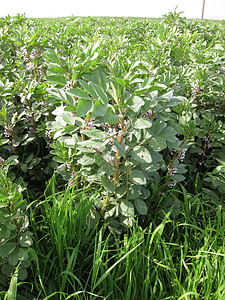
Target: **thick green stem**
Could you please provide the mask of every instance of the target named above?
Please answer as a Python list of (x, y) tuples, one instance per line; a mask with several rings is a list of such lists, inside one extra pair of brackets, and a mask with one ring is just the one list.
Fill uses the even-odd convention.
[[(115, 165), (114, 176), (114, 186), (118, 185), (117, 184), (118, 179), (119, 175), (119, 167), (121, 154), (120, 153), (117, 148), (116, 157)], [(118, 142), (121, 144), (123, 140), (124, 134), (123, 134), (119, 137)]]
[(100, 211), (100, 214), (104, 214), (102, 213), (104, 212), (106, 208), (109, 203), (109, 194), (107, 193), (106, 197), (103, 203), (102, 207)]

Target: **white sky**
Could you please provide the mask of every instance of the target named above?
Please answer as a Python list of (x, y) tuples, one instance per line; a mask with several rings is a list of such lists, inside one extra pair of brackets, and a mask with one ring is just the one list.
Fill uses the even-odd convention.
[[(174, 10), (177, 5), (178, 7), (178, 11), (184, 11), (184, 13), (180, 16), (188, 18), (201, 18), (203, 3), (204, 0), (34, 0), (36, 1), (28, 0), (1, 0), (0, 11), (0, 18), (8, 15), (12, 16), (25, 13), (26, 17), (47, 17), (78, 16), (122, 16), (129, 17), (127, 16), (138, 17), (162, 17), (164, 14)], [(210, 19), (225, 20), (225, 0), (205, 0), (204, 19)]]

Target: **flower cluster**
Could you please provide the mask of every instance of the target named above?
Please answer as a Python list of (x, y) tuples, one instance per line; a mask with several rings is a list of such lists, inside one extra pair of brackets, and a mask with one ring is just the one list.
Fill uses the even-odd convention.
[(25, 48), (20, 49), (22, 50), (23, 59), (26, 63), (27, 62), (31, 59), (29, 59), (29, 55), (27, 49)]
[(0, 157), (0, 167), (2, 165), (4, 160), (2, 159), (4, 158)]
[(176, 182), (174, 181), (170, 183), (169, 182), (168, 187), (170, 187), (171, 188), (175, 186), (176, 184)]
[(177, 159), (181, 161), (182, 162), (184, 160), (186, 151), (187, 151), (187, 148), (181, 148), (179, 154), (177, 155)]
[(211, 148), (212, 147), (210, 143), (210, 137), (209, 136), (205, 136), (203, 140), (205, 141), (205, 145), (207, 148)]
[(171, 150), (171, 155), (175, 155), (176, 152), (178, 152), (176, 158), (180, 161), (182, 162), (185, 158), (185, 154), (187, 150), (187, 148), (181, 148), (179, 149), (181, 150), (177, 151), (174, 149)]
[(35, 69), (34, 63), (31, 61), (27, 64), (27, 69), (30, 71)]
[(40, 57), (40, 53), (38, 49), (33, 49), (31, 53), (30, 58), (32, 59)]
[(168, 168), (168, 173), (169, 175), (173, 175), (177, 173), (178, 169), (176, 168)]
[[(123, 123), (123, 130), (129, 129), (127, 128), (129, 127), (131, 123), (130, 120), (124, 120)], [(120, 129), (121, 131), (122, 127), (121, 123), (117, 122), (117, 126), (119, 130)]]
[[(21, 47), (22, 55), (23, 59), (26, 64), (26, 69), (31, 72), (32, 70), (36, 78), (36, 72), (37, 70), (39, 75), (43, 73), (43, 66), (41, 65), (38, 67), (35, 59), (41, 56), (41, 55), (38, 49), (33, 49), (30, 54), (25, 46), (22, 49)], [(35, 79), (31, 73), (29, 77), (31, 80), (35, 80)]]
[(70, 176), (69, 183), (69, 188), (72, 188), (75, 182), (76, 176), (77, 174), (78, 173), (73, 171)]
[(51, 136), (50, 131), (46, 131), (45, 133), (46, 137), (49, 137), (47, 138), (51, 139)]
[(94, 117), (89, 117), (91, 118), (87, 118), (85, 122), (86, 123), (84, 129), (83, 127), (84, 130), (92, 128), (93, 129), (97, 128), (94, 126)]
[(197, 94), (198, 95), (200, 92), (200, 91), (204, 89), (204, 87), (199, 85), (200, 84), (196, 83), (193, 88), (192, 91), (192, 95), (195, 99)]
[(66, 168), (67, 166), (67, 171), (70, 171), (71, 167), (71, 166), (67, 161), (65, 164)]
[(150, 119), (154, 118), (153, 117), (153, 115), (152, 110), (147, 111), (144, 115), (144, 117), (146, 117)]
[(10, 137), (12, 134), (12, 128), (10, 126), (6, 126), (4, 131), (4, 135), (7, 137)]
[(21, 50), (22, 52), (23, 60), (26, 62), (30, 61), (36, 58), (40, 57), (40, 53), (38, 49), (33, 49), (30, 54), (29, 54), (27, 49), (24, 46)]

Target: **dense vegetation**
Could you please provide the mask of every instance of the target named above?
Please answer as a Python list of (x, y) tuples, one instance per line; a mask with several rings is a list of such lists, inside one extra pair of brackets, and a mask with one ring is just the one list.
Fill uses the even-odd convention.
[(0, 257), (0, 297), (7, 299), (215, 299), (225, 299), (224, 267), (225, 263), (225, 217), (224, 213), (225, 185), (225, 22), (193, 21), (182, 18), (176, 11), (157, 20), (126, 18), (98, 18), (28, 19), (21, 15), (0, 19)]

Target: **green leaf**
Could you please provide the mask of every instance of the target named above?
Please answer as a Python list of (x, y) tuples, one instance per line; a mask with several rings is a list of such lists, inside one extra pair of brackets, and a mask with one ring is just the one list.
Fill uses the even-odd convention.
[(10, 166), (17, 165), (19, 163), (18, 158), (18, 156), (17, 155), (13, 155), (11, 156), (6, 160), (6, 164), (12, 165)]
[(152, 127), (154, 127), (154, 135), (157, 136), (158, 136), (163, 129), (166, 128), (167, 124), (163, 121), (159, 119), (154, 122)]
[(80, 99), (78, 103), (77, 111), (77, 115), (78, 117), (82, 117), (86, 115), (92, 108), (92, 101), (90, 100), (82, 100)]
[(3, 146), (3, 145), (8, 143), (10, 141), (7, 139), (1, 139), (0, 142), (0, 147)]
[(94, 105), (93, 110), (93, 116), (96, 117), (105, 116), (106, 113), (108, 109), (108, 107), (100, 102), (101, 101), (97, 101)]
[(26, 162), (26, 164), (28, 164), (32, 161), (33, 157), (33, 153), (32, 153), (27, 157)]
[(167, 127), (160, 132), (158, 136), (168, 141), (172, 142), (176, 142), (177, 140), (176, 136), (177, 132), (176, 131), (172, 126), (169, 126)]
[(23, 281), (24, 280), (27, 278), (28, 274), (27, 270), (24, 268), (20, 268), (18, 274), (18, 276), (19, 280)]
[(97, 140), (100, 140), (105, 139), (111, 137), (109, 136), (111, 135), (106, 132), (96, 129), (92, 129), (88, 130), (88, 129), (86, 130), (81, 130), (81, 134), (82, 133), (87, 136), (91, 138), (93, 138)]
[(73, 115), (71, 114), (73, 113), (67, 112), (64, 111), (62, 114), (62, 117), (65, 122), (70, 125), (75, 125), (75, 119)]
[(32, 245), (33, 243), (33, 241), (31, 237), (25, 233), (26, 234), (24, 234), (19, 237), (19, 243), (21, 247), (28, 247)]
[(108, 176), (110, 176), (114, 174), (114, 171), (112, 165), (108, 162), (102, 157), (102, 154), (98, 153), (96, 153), (95, 156), (95, 160), (97, 164), (98, 164), (100, 168), (99, 170), (99, 174), (105, 173)]
[(134, 96), (130, 101), (129, 99), (129, 104), (131, 107), (133, 111), (138, 112), (139, 112), (140, 108), (146, 103), (142, 100), (143, 99), (137, 96)]
[(59, 163), (65, 163), (66, 161), (67, 160), (63, 158), (58, 156), (54, 156), (53, 159), (55, 161)]
[(136, 184), (140, 185), (144, 185), (148, 182), (147, 181), (145, 176), (141, 171), (134, 169), (132, 170), (131, 171), (129, 177), (130, 181)]
[[(17, 229), (17, 228), (16, 224), (9, 222), (11, 223), (6, 223), (6, 227), (10, 229), (10, 231), (13, 231)], [(6, 206), (4, 206), (4, 205), (3, 203), (3, 207), (5, 207), (9, 206), (6, 204)], [(3, 208), (1, 206), (0, 204), (0, 208)]]
[(150, 87), (149, 91), (161, 90), (166, 89), (167, 89), (167, 86), (163, 84), (157, 83), (159, 84)]
[(148, 143), (152, 148), (155, 151), (160, 151), (166, 148), (167, 148), (166, 140), (162, 138), (157, 136), (158, 137), (154, 137), (150, 139)]
[(134, 123), (134, 127), (135, 129), (139, 129), (150, 128), (152, 125), (152, 120), (151, 120), (147, 118), (143, 117), (143, 118), (136, 119), (138, 120)]
[(135, 199), (137, 198), (141, 195), (142, 191), (142, 186), (140, 185), (131, 185), (129, 188), (128, 194), (128, 198), (131, 199)]
[(86, 139), (88, 140), (78, 142), (77, 144), (78, 146), (78, 151), (80, 147), (85, 147), (93, 149), (95, 148), (99, 150), (103, 145), (104, 147), (104, 142), (103, 144), (102, 140), (98, 139), (100, 140), (96, 139)]
[(147, 207), (146, 203), (142, 200), (141, 199), (137, 199), (134, 201), (135, 205), (135, 206), (138, 212), (139, 213), (143, 215), (146, 215), (148, 210)]
[(174, 182), (181, 182), (185, 180), (185, 176), (179, 174), (175, 174), (171, 177), (176, 181)]
[(101, 87), (98, 85), (93, 83), (90, 85), (92, 85), (96, 92), (96, 93), (99, 97), (103, 104), (107, 105), (108, 103), (108, 98), (106, 94), (102, 88), (103, 87)]
[(147, 149), (142, 146), (137, 146), (136, 148), (135, 146), (132, 152), (132, 157), (136, 160), (141, 163), (150, 163), (152, 162), (152, 158), (150, 153)]
[(114, 193), (115, 189), (115, 187), (113, 183), (114, 182), (109, 181), (105, 176), (101, 178), (101, 181), (103, 186), (108, 192), (113, 193)]
[(16, 243), (15, 242), (11, 242), (9, 241), (7, 242), (3, 245), (0, 246), (0, 257), (6, 257), (15, 249), (16, 245)]
[(83, 155), (82, 158), (77, 161), (78, 163), (84, 166), (89, 165), (91, 165), (95, 163), (95, 160), (93, 156)]
[(21, 170), (25, 173), (26, 173), (28, 168), (27, 166), (28, 165), (24, 163), (24, 164), (21, 165)]
[(120, 83), (123, 87), (125, 87), (126, 83), (124, 79), (122, 78), (116, 78), (116, 81)]
[(5, 226), (6, 225), (1, 224), (0, 229), (0, 241), (3, 239), (8, 239), (10, 236), (10, 229)]
[(10, 264), (10, 265), (15, 266), (16, 266), (20, 259), (21, 260), (27, 260), (28, 258), (28, 251), (30, 251), (26, 248), (21, 248), (14, 250), (11, 255), (10, 255), (8, 260)]
[(117, 114), (112, 111), (112, 109), (108, 109), (107, 113), (105, 117), (105, 122), (108, 123), (112, 124), (113, 125), (117, 123), (118, 122), (120, 118)]
[(86, 126), (85, 125), (85, 120), (81, 118), (77, 117), (74, 117), (75, 121), (75, 124), (80, 127)]
[(66, 85), (67, 82), (66, 82), (65, 78), (61, 75), (48, 75), (50, 76), (46, 76), (47, 80), (52, 83), (55, 83), (62, 86)]
[(76, 98), (80, 98), (86, 100), (90, 100), (90, 99), (89, 95), (82, 90), (77, 88), (74, 88), (67, 91), (67, 92), (73, 96), (78, 97)]
[(122, 197), (127, 191), (127, 185), (126, 184), (122, 184), (122, 185), (116, 188), (116, 194), (118, 198), (122, 198)]
[(2, 273), (6, 275), (8, 275), (12, 274), (15, 270), (15, 268), (11, 265), (8, 263), (6, 263), (2, 266), (1, 271)]
[(126, 158), (125, 150), (125, 146), (124, 145), (119, 143), (117, 139), (114, 138), (113, 140), (116, 147), (120, 154), (123, 158)]
[(98, 100), (99, 97), (96, 92), (94, 88), (91, 83), (86, 83), (85, 81), (81, 80), (79, 80), (79, 81), (82, 86), (94, 99)]
[(54, 66), (56, 67), (52, 67), (47, 70), (48, 73), (59, 74), (65, 74), (65, 72), (63, 68), (58, 66)]
[(134, 207), (132, 203), (130, 201), (122, 200), (120, 204), (120, 210), (122, 215), (126, 217), (133, 217), (134, 215)]
[(50, 52), (52, 53), (47, 53), (46, 55), (51, 61), (60, 65), (61, 63), (60, 59), (59, 59), (54, 51)]
[(150, 195), (150, 190), (146, 188), (143, 186), (142, 185), (142, 189), (141, 198), (144, 199), (148, 198)]

